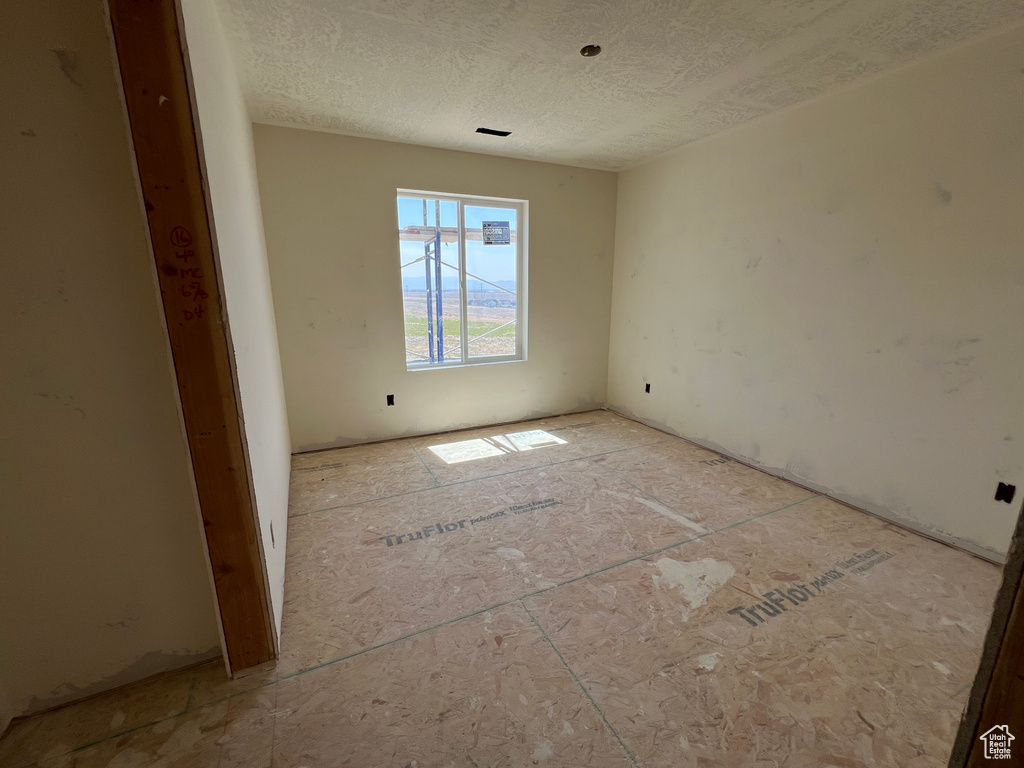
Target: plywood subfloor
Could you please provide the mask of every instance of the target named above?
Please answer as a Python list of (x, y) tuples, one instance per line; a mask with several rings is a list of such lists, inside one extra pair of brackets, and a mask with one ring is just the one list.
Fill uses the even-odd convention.
[(0, 745), (0, 764), (7, 766), (466, 766), (943, 766), (976, 666), (999, 574), (994, 566), (687, 443), (607, 412), (591, 412), (521, 424), (298, 456), (294, 459), (282, 656), (277, 668), (229, 682), (215, 663), (16, 723)]

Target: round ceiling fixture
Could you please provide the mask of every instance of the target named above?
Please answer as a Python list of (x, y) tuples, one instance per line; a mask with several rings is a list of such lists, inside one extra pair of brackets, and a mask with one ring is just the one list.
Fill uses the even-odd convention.
[(602, 49), (600, 45), (594, 45), (586, 45), (580, 49), (580, 54), (584, 57), (594, 57), (601, 53)]

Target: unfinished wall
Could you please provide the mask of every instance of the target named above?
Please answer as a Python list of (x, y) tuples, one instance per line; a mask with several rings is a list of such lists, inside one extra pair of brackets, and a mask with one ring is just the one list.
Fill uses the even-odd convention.
[(0, 232), (0, 324), (3, 328), (4, 359), (0, 369), (0, 585), (0, 690), (7, 689), (7, 714), (21, 714), (220, 654), (216, 615), (167, 340), (106, 24), (101, 0), (46, 0), (6, 6), (0, 32), (2, 83), (0, 182), (4, 225)]
[(283, 600), (285, 552), (290, 466), (290, 442), (256, 172), (251, 126), (215, 4), (206, 0), (183, 0), (182, 8), (212, 212), (212, 223), (220, 265), (244, 423), (276, 628), (280, 637)]
[[(254, 136), (292, 439), (295, 449), (345, 444), (599, 407), (605, 403), (616, 175), (610, 173), (256, 124)], [(529, 199), (529, 360), (522, 362), (408, 372), (405, 361), (403, 312), (396, 223), (396, 188)], [(395, 393), (396, 406), (387, 408), (385, 395)]]
[(866, 508), (990, 552), (1005, 553), (1018, 506), (992, 501), (997, 480), (1024, 486), (1024, 215), (1024, 32), (1018, 27), (812, 102), (701, 141), (619, 176), (609, 395), (613, 408), (757, 463)]

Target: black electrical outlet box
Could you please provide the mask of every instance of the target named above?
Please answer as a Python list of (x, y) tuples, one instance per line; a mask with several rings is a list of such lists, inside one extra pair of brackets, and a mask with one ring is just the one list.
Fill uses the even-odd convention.
[(1016, 488), (1017, 487), (1000, 482), (999, 481), (995, 495), (995, 501), (1003, 501), (1007, 503), (1011, 503), (1014, 497)]

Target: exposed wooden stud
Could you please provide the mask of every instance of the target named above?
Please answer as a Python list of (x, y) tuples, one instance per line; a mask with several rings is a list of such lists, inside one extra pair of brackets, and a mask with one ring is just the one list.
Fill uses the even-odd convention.
[[(1024, 751), (1024, 582), (1024, 510), (1022, 510), (1010, 547), (977, 675), (960, 726), (949, 764), (950, 768), (989, 765), (982, 736), (995, 726), (1006, 726), (1015, 739), (1010, 744), (1011, 752), (1018, 762)], [(1011, 759), (1005, 764), (1018, 764)]]
[(275, 659), (274, 635), (251, 483), (230, 354), (230, 346), (208, 214), (176, 6), (173, 0), (109, 0), (110, 15), (179, 389), (230, 667), (235, 672)]

